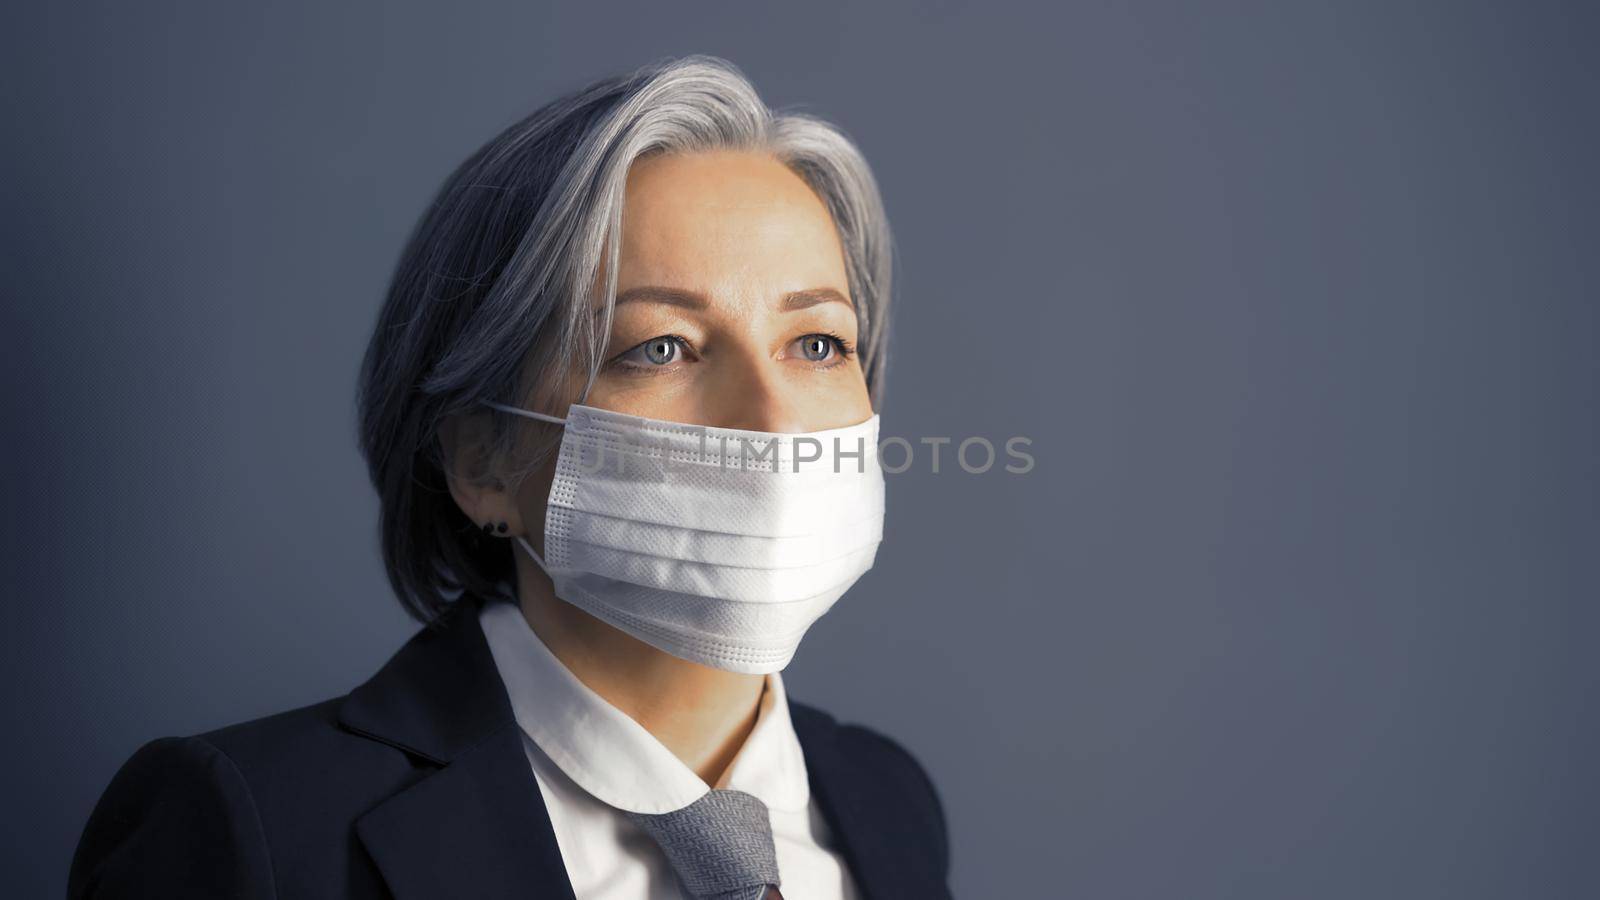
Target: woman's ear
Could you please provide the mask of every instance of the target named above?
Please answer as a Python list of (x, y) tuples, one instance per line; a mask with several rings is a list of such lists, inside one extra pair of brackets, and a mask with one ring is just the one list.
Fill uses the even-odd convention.
[(522, 519), (515, 497), (506, 487), (492, 439), (492, 423), (487, 415), (478, 413), (461, 413), (449, 417), (441, 424), (438, 433), (444, 471), (452, 498), (467, 518), (487, 533), (507, 537), (523, 533)]

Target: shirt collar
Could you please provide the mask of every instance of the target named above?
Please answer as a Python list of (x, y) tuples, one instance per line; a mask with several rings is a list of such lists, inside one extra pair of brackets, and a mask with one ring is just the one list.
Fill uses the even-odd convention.
[[(557, 767), (582, 788), (606, 804), (627, 811), (646, 814), (666, 813), (688, 806), (711, 790), (702, 779), (639, 723), (583, 683), (543, 643), (514, 602), (496, 598), (484, 603), (479, 620), (519, 725)], [(718, 787), (749, 792), (772, 809), (802, 810), (809, 801), (809, 788), (802, 750), (790, 719), (786, 693), (779, 673), (768, 674), (755, 724)]]

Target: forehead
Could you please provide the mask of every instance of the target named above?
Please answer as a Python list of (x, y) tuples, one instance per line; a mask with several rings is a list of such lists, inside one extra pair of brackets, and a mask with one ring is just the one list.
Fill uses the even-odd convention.
[(625, 186), (618, 290), (645, 283), (712, 291), (731, 286), (729, 282), (760, 283), (766, 288), (786, 290), (831, 286), (845, 291), (843, 254), (833, 222), (823, 202), (799, 176), (770, 156), (738, 150), (653, 156), (632, 165)]

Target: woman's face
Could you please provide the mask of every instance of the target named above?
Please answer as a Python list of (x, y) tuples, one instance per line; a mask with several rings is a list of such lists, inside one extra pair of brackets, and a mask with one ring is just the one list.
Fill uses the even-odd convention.
[[(811, 432), (861, 423), (873, 415), (865, 381), (855, 350), (857, 322), (841, 248), (830, 214), (803, 180), (772, 158), (751, 153), (717, 152), (653, 157), (634, 163), (626, 182), (615, 314), (604, 361), (584, 404), (667, 421), (779, 433)], [(510, 531), (542, 544), (542, 523), (556, 461), (553, 455), (533, 477), (519, 480), (514, 496), (471, 477), (470, 467), (451, 480), (451, 490), (464, 513), (476, 523), (507, 521)], [(583, 374), (570, 372), (573, 387), (582, 387)], [(463, 437), (449, 429), (441, 436), (453, 443)]]
[(654, 156), (634, 163), (626, 182), (615, 314), (604, 363), (584, 404), (669, 421), (791, 434), (840, 427), (864, 421), (873, 413), (856, 351), (857, 323), (841, 248), (829, 211), (801, 178), (773, 158), (741, 151)]

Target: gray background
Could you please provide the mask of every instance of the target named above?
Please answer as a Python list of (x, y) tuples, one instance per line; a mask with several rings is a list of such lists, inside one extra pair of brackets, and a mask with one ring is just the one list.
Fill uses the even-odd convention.
[(828, 115), (859, 140), (880, 175), (904, 262), (886, 433), (1033, 438), (1037, 469), (1028, 476), (905, 475), (890, 481), (889, 535), (876, 568), (814, 631), (788, 675), (796, 695), (901, 738), (937, 778), (954, 828), (954, 889), (964, 897), (1578, 897), (1600, 893), (1596, 770), (1597, 497), (1597, 29), (1584, 4), (1071, 4), (1061, 8), (903, 4), (596, 3), (590, 6), (455, 4), (31, 4), (6, 15), (4, 212), (5, 618), (0, 659), (6, 726), (0, 878), (11, 896), (59, 896), (78, 830), (116, 767), (145, 739), (204, 730), (345, 692), (379, 666), (413, 629), (388, 596), (375, 549), (375, 503), (352, 439), (355, 367), (402, 239), (447, 171), (493, 133), (558, 92), (668, 54), (712, 52), (743, 66), (771, 102)]

